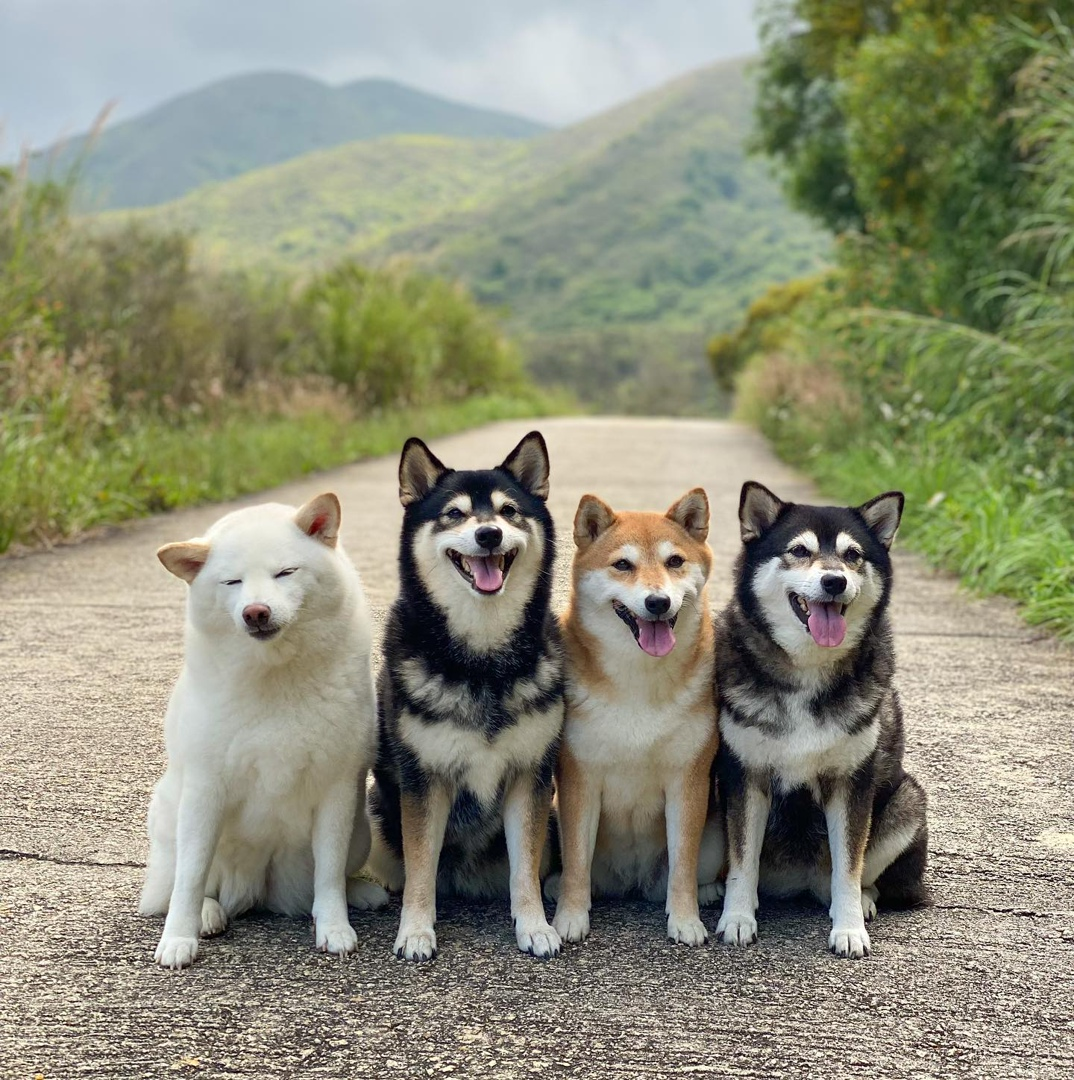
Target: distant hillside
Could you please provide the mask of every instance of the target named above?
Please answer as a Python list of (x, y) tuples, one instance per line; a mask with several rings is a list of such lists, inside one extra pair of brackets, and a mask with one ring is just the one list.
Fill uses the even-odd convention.
[(327, 150), (198, 191), (144, 216), (198, 231), (207, 251), (222, 262), (315, 265), (349, 255), (374, 263), (401, 257), (464, 279), (481, 301), (504, 309), (515, 332), (525, 336), (532, 368), (543, 381), (568, 384), (589, 401), (620, 410), (677, 412), (711, 409), (715, 391), (704, 360), (703, 341), (737, 321), (747, 303), (769, 284), (814, 270), (829, 249), (825, 235), (787, 207), (765, 165), (744, 154), (753, 96), (744, 61), (708, 67), (575, 127), (516, 142), (394, 137)]
[(314, 151), (355, 141), (397, 134), (441, 135), (479, 139), (519, 139), (546, 130), (542, 125), (508, 114), (460, 104), (386, 80), (369, 78), (336, 88), (300, 75), (267, 73), (233, 77), (178, 97), (136, 118), (108, 127), (91, 143), (84, 135), (35, 156), (34, 173), (64, 175), (81, 158), (81, 205), (97, 209), (149, 206), (172, 200), (207, 183), (225, 180)]

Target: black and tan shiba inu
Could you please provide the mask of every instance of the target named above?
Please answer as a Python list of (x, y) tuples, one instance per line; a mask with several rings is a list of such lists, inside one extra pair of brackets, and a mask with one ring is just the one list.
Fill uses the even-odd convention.
[(559, 953), (561, 939), (546, 919), (538, 877), (546, 848), (554, 768), (563, 719), (562, 647), (550, 605), (555, 536), (547, 505), (549, 464), (544, 438), (532, 431), (495, 469), (464, 471), (449, 469), (418, 438), (407, 441), (400, 463), (400, 498), (405, 508), (400, 549), (400, 593), (390, 613), (384, 639), (384, 665), (378, 689), (380, 746), (370, 804), (375, 842), (367, 871), (393, 889), (403, 888), (403, 906), (395, 953), (415, 962), (430, 959), (436, 954), (436, 891), (476, 896), (509, 895), (519, 949), (546, 958)]
[(563, 745), (557, 770), (557, 795), (563, 866), (561, 882), (549, 881), (549, 891), (559, 890), (554, 926), (563, 939), (576, 942), (588, 935), (591, 897), (636, 894), (665, 903), (669, 938), (688, 945), (704, 944), (708, 935), (699, 915), (699, 887), (705, 900), (715, 900), (724, 857), (723, 829), (713, 796), (712, 767), (718, 741), (713, 683), (713, 623), (705, 590), (713, 557), (708, 545), (709, 505), (704, 490), (694, 488), (664, 513), (616, 512), (595, 496), (584, 496), (576, 513), (572, 596), (562, 625), (567, 658), (567, 708)]
[(724, 907), (717, 931), (727, 943), (747, 945), (756, 939), (758, 890), (787, 895), (808, 890), (829, 903), (832, 926), (828, 947), (840, 956), (861, 957), (871, 950), (865, 923), (875, 915), (877, 900), (894, 906), (921, 903), (927, 850), (925, 793), (902, 766), (904, 743), (902, 711), (894, 684), (894, 653), (887, 610), (893, 577), (889, 551), (900, 523), (903, 494), (889, 491), (854, 509), (786, 504), (762, 485), (750, 482), (741, 490), (740, 523), (743, 546), (735, 570), (735, 595), (716, 626), (716, 672), (721, 742), (718, 758), (719, 783), (727, 820), (729, 868)]

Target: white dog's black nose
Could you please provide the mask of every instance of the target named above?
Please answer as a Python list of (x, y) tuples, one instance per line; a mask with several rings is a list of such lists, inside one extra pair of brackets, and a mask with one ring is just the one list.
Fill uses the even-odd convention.
[(271, 610), (269, 606), (262, 604), (250, 604), (243, 608), (243, 617), (246, 625), (252, 629), (261, 629), (267, 627), (271, 619)]
[(477, 544), (491, 551), (501, 544), (503, 536), (502, 530), (496, 526), (483, 525), (477, 528), (474, 535)]
[(664, 615), (669, 609), (671, 604), (670, 598), (662, 594), (651, 594), (646, 597), (645, 604), (647, 611), (656, 616)]
[(827, 573), (822, 576), (821, 581), (822, 588), (829, 594), (833, 596), (839, 595), (845, 591), (847, 584), (847, 580), (845, 575), (836, 573)]

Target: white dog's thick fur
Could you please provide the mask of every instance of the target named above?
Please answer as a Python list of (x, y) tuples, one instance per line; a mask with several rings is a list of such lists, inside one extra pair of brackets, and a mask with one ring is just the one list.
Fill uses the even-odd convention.
[[(164, 546), (157, 554), (166, 568), (189, 583), (183, 667), (164, 720), (168, 766), (154, 793), (149, 812), (150, 857), (139, 909), (144, 914), (168, 913), (155, 959), (163, 967), (182, 968), (195, 960), (200, 937), (221, 932), (232, 917), (257, 906), (288, 915), (313, 914), (317, 948), (340, 955), (354, 952), (358, 939), (348, 920), (346, 876), (360, 868), (369, 854), (370, 834), (364, 808), (366, 775), (375, 754), (376, 724), (371, 662), (371, 622), (358, 574), (338, 543), (340, 508), (335, 495), (325, 494), (298, 509), (271, 503), (237, 511), (217, 521), (203, 538)], [(366, 883), (355, 883), (354, 906), (370, 907), (388, 898)]]

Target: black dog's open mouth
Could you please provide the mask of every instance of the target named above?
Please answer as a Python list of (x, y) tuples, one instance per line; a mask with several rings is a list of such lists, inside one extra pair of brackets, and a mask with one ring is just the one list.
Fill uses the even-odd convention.
[(816, 644), (826, 647), (834, 647), (842, 644), (846, 633), (845, 613), (849, 605), (830, 601), (810, 601), (796, 593), (790, 591), (788, 598), (792, 610)]
[(280, 633), (280, 627), (248, 627), (246, 632), (251, 638), (261, 641), (267, 641), (272, 639)]
[(459, 574), (469, 583), (474, 590), (484, 595), (492, 595), (497, 593), (503, 588), (506, 578), (517, 555), (517, 551), (483, 556), (466, 556), (454, 550), (449, 550), (448, 555)]
[(613, 599), (612, 604), (616, 615), (627, 625), (638, 644), (649, 655), (660, 657), (667, 655), (675, 646), (675, 637), (673, 631), (678, 615), (665, 619), (638, 619), (623, 603)]

